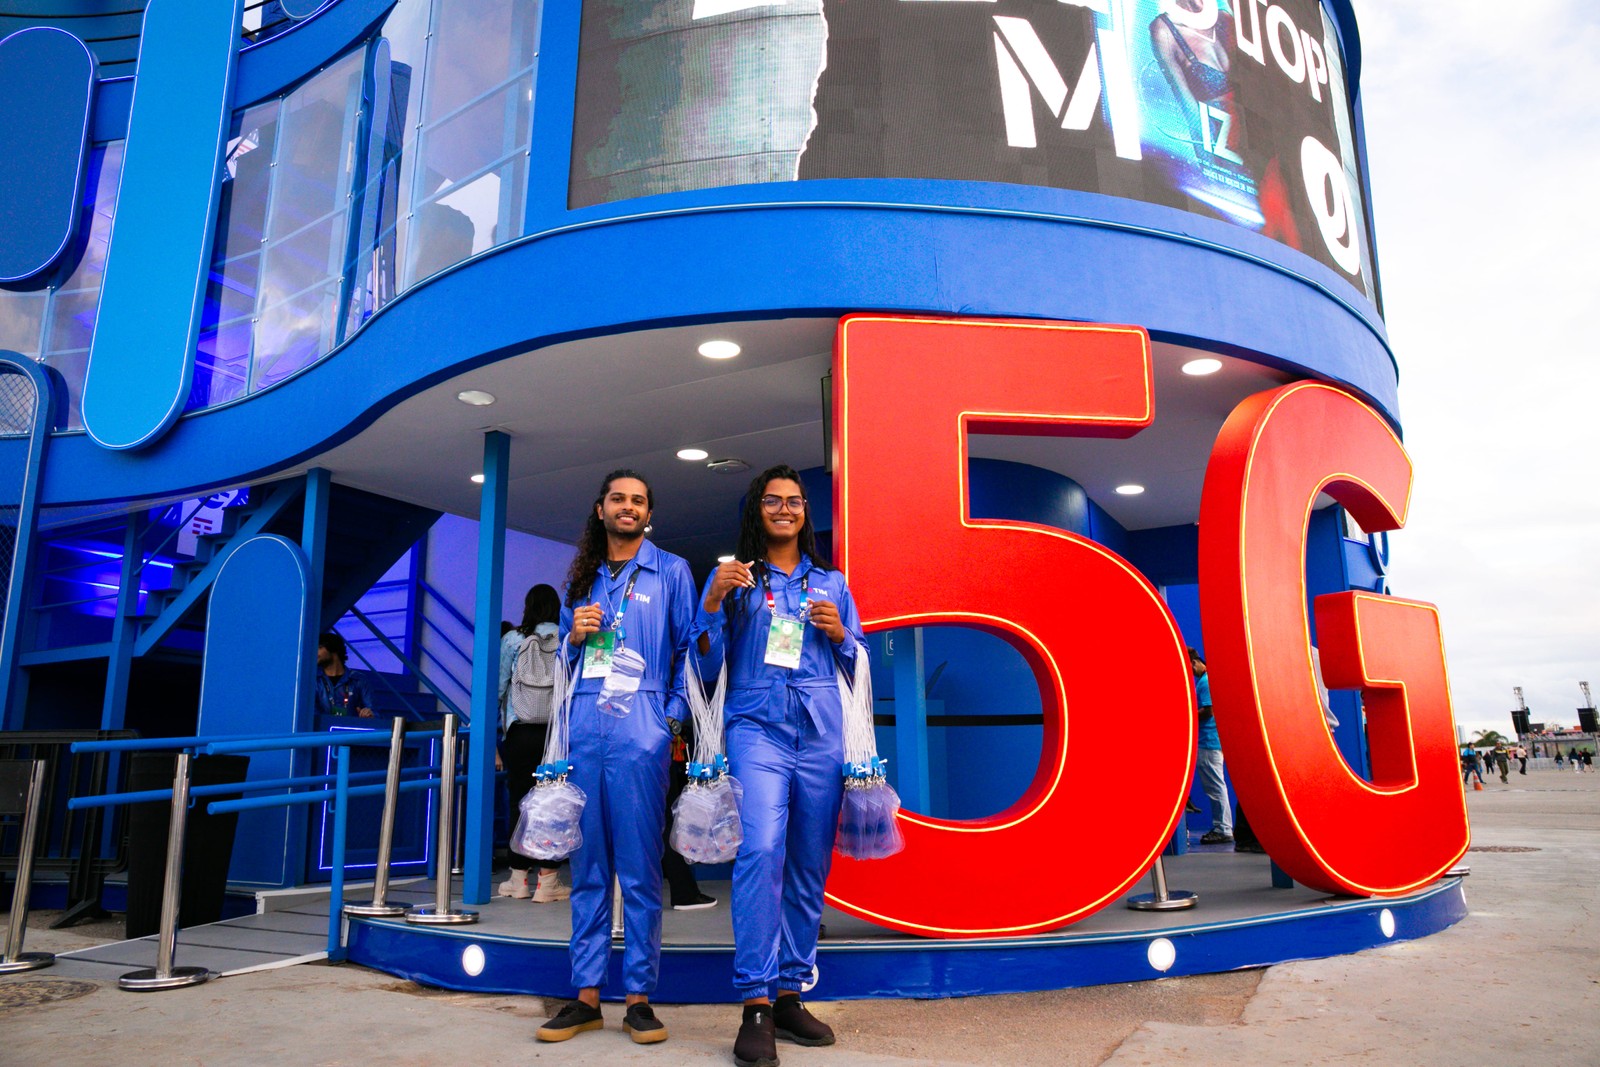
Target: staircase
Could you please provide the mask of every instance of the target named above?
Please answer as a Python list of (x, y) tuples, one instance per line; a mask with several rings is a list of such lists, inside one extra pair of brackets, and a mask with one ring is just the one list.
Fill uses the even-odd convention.
[[(177, 535), (186, 522), (149, 524), (143, 511), (48, 530), (39, 558), (43, 562), (39, 578), (32, 583), (30, 624), (25, 630), (18, 663), (24, 668), (105, 659), (115, 655), (118, 638), (132, 643), (131, 656), (198, 665), (203, 652), (208, 596), (212, 582), (233, 551), (252, 536), (278, 534), (300, 543), (305, 510), (305, 478), (295, 478), (251, 487), (247, 502), (222, 509), (218, 528), (196, 538), (192, 557), (176, 551)], [(330, 629), (438, 519), (439, 512), (340, 485), (330, 486), (318, 632)], [(438, 705), (408, 673), (379, 678), (374, 696), (381, 708), (413, 717), (435, 717)], [(121, 632), (116, 625), (118, 599), (126, 572), (123, 550), (131, 542), (134, 546), (133, 581), (139, 585)]]

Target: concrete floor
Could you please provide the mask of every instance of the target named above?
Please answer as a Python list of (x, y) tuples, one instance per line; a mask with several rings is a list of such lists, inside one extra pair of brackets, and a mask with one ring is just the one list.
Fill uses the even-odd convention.
[[(779, 1048), (787, 1067), (930, 1064), (1295, 1064), (1586, 1065), (1600, 1060), (1600, 776), (1545, 770), (1468, 796), (1477, 851), (1468, 854), (1470, 917), (1441, 935), (1350, 956), (1244, 972), (1049, 993), (942, 1001), (873, 1001), (815, 1005), (841, 1036), (834, 1049)], [(0, 1064), (178, 1065), (551, 1063), (727, 1064), (738, 1010), (727, 1006), (661, 1007), (673, 1038), (662, 1046), (634, 1047), (620, 1029), (620, 1012), (608, 1006), (609, 1028), (558, 1046), (537, 1045), (531, 1032), (555, 1005), (538, 999), (438, 992), (353, 966), (305, 965), (227, 979), (187, 990), (140, 994), (50, 977), (47, 971), (0, 979)], [(61, 931), (31, 930), (27, 949), (61, 951), (120, 936), (118, 923)]]

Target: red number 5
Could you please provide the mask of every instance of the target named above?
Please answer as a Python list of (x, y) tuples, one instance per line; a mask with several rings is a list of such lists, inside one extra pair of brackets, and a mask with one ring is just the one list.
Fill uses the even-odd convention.
[[(1153, 390), (1148, 336), (1139, 327), (863, 315), (841, 320), (835, 351), (835, 552), (855, 594), (866, 630), (941, 624), (979, 628), (1007, 639), (1032, 666), (1041, 692), (1044, 720), (1041, 761), (1025, 794), (1008, 810), (974, 821), (950, 821), (902, 811), (906, 850), (891, 858), (864, 864), (836, 857), (827, 897), (837, 907), (891, 928), (938, 937), (977, 937), (1042, 931), (1081, 919), (1124, 893), (1158, 856), (1180, 819), (1195, 760), (1196, 718), (1192, 681), (1180, 632), (1156, 590), (1124, 559), (1086, 538), (1038, 524), (971, 518), (966, 489), (968, 433), (1129, 438), (1153, 421)], [(955, 862), (1005, 874), (1005, 892), (976, 896), (950, 873)], [(1129, 720), (1141, 723), (1138, 780), (1131, 780), (1120, 756)]]

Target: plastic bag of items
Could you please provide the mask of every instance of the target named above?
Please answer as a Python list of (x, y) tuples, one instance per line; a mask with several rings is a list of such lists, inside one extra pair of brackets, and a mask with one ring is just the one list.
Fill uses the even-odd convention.
[(582, 844), (581, 817), (587, 799), (583, 790), (567, 779), (573, 766), (568, 759), (569, 724), (572, 688), (564, 657), (556, 677), (553, 704), (543, 761), (535, 770), (536, 783), (519, 803), (520, 813), (509, 845), (519, 854), (538, 860), (555, 861), (566, 859)]
[(886, 779), (887, 761), (878, 756), (873, 725), (873, 699), (869, 662), (864, 648), (857, 648), (854, 681), (847, 681), (842, 671), (838, 675), (844, 722), (844, 790), (835, 845), (836, 851), (849, 858), (859, 860), (881, 859), (896, 854), (906, 846), (898, 822), (900, 797)]
[(584, 792), (563, 774), (546, 780), (539, 780), (520, 802), (520, 814), (510, 844), (517, 853), (537, 860), (556, 861), (567, 859), (582, 843), (581, 818), (586, 799)]
[(739, 810), (743, 788), (731, 774), (724, 750), (723, 715), (727, 671), (724, 663), (713, 692), (708, 699), (692, 654), (689, 658), (687, 696), (694, 723), (694, 750), (687, 768), (688, 782), (673, 806), (669, 845), (689, 862), (713, 864), (733, 860), (743, 839)]
[(718, 753), (712, 766), (691, 762), (690, 779), (674, 804), (670, 846), (690, 863), (716, 864), (731, 861), (736, 855), (743, 839), (739, 808), (742, 798), (742, 788), (735, 778), (726, 773), (726, 760)]

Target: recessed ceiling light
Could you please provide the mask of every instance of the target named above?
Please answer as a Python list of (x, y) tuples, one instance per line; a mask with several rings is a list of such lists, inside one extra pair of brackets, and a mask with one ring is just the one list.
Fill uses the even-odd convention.
[(1214, 358), (1200, 358), (1184, 363), (1181, 368), (1183, 373), (1193, 376), (1204, 376), (1216, 373), (1222, 369), (1222, 362)]
[(738, 344), (732, 341), (724, 340), (711, 340), (701, 343), (698, 347), (699, 354), (706, 358), (713, 359), (729, 359), (738, 356), (742, 350)]
[(470, 481), (475, 484), (483, 484), (485, 480), (485, 476), (481, 472), (470, 476)]
[(1117, 486), (1114, 491), (1119, 495), (1130, 496), (1136, 496), (1144, 493), (1146, 488), (1142, 485), (1129, 483)]
[(471, 389), (460, 391), (457, 395), (457, 400), (472, 406), (488, 406), (496, 402), (496, 397), (492, 394), (482, 390)]
[(716, 557), (719, 564), (733, 562), (736, 557), (732, 554), (727, 554)]
[(702, 461), (709, 458), (709, 453), (703, 449), (693, 447), (680, 449), (675, 453), (678, 459), (688, 461)]

